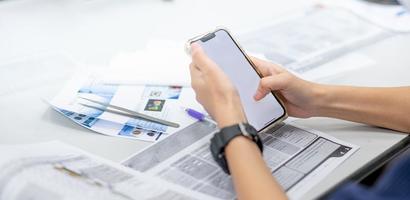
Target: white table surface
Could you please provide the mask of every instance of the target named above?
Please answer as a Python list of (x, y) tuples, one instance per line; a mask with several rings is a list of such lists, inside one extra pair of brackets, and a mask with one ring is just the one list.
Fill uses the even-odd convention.
[[(258, 21), (270, 19), (308, 3), (302, 0), (282, 1), (256, 0), (258, 1), (177, 0), (168, 2), (156, 0), (124, 1), (94, 0), (61, 0), (57, 1), (47, 0), (10, 0), (0, 2), (0, 144), (11, 144), (34, 143), (52, 140), (60, 140), (114, 161), (119, 161), (147, 146), (147, 142), (104, 136), (89, 131), (76, 125), (51, 109), (41, 98), (50, 97), (57, 93), (75, 70), (72, 66), (58, 66), (43, 71), (35, 65), (17, 68), (4, 64), (28, 56), (53, 52), (60, 52), (71, 55), (75, 60), (90, 66), (106, 66), (111, 58), (118, 52), (141, 49), (151, 39), (161, 39), (183, 41), (199, 33), (219, 25), (227, 26), (234, 32), (242, 32), (257, 25)], [(318, 196), (397, 143), (404, 138), (406, 134), (339, 120), (323, 118), (311, 118), (313, 119), (298, 120), (297, 123), (319, 130), (343, 140), (359, 145), (361, 149), (334, 171), (306, 195), (307, 200)], [(410, 35), (401, 35), (358, 50), (363, 54), (376, 61), (374, 65), (352, 71), (324, 80), (325, 83), (370, 86), (389, 86), (410, 85)], [(10, 91), (17, 84), (17, 89)]]

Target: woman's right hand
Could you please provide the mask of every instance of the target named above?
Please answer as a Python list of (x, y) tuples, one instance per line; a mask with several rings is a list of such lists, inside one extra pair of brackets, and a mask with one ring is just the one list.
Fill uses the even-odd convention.
[(255, 58), (252, 58), (252, 61), (256, 66), (263, 77), (260, 81), (259, 86), (254, 96), (255, 101), (263, 98), (272, 91), (281, 99), (285, 106), (289, 115), (294, 117), (305, 118), (319, 115), (318, 110), (320, 103), (320, 96), (324, 93), (322, 85), (303, 80), (297, 77), (281, 67), (272, 63)]

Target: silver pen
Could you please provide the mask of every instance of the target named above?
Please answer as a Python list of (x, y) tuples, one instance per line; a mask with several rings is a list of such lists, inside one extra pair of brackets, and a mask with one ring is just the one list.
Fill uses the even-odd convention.
[[(80, 104), (87, 107), (88, 107), (105, 111), (112, 113), (121, 115), (133, 118), (140, 118), (149, 121), (165, 125), (176, 128), (180, 127), (181, 126), (177, 123), (161, 119), (154, 117), (141, 113), (131, 110), (121, 107), (113, 105), (100, 102), (99, 101), (83, 97), (78, 97), (80, 98), (91, 102), (102, 106), (106, 107), (106, 109), (103, 109), (95, 106), (84, 104)], [(114, 109), (109, 109), (112, 108)]]

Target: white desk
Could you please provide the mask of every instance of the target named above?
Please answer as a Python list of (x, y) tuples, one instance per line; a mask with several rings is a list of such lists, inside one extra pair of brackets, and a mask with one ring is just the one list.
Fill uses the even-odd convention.
[[(148, 40), (158, 38), (182, 41), (202, 31), (207, 30), (221, 24), (231, 28), (233, 32), (242, 31), (263, 19), (271, 19), (306, 2), (301, 0), (285, 1), (260, 0), (256, 1), (221, 1), (177, 0), (173, 2), (149, 1), (124, 1), (120, 2), (106, 0), (84, 1), (21, 0), (0, 2), (0, 63), (33, 54), (56, 51), (70, 54), (76, 59), (88, 65), (106, 65), (112, 56), (119, 51), (131, 51), (143, 47)], [(144, 142), (104, 136), (90, 132), (76, 125), (51, 109), (40, 98), (54, 96), (75, 69), (68, 66), (60, 66), (44, 71), (27, 67), (26, 73), (14, 68), (6, 69), (0, 65), (1, 75), (0, 84), (0, 144), (33, 143), (52, 140), (60, 140), (114, 161), (119, 161), (150, 144)], [(305, 120), (301, 120), (297, 122), (361, 146), (360, 150), (338, 168), (307, 195), (307, 200), (318, 196), (388, 149), (403, 139), (407, 135), (391, 131), (333, 119), (316, 118)], [(354, 71), (324, 81), (328, 83), (370, 86), (383, 86), (410, 85), (410, 58), (406, 52), (410, 52), (410, 35), (389, 39), (359, 51), (378, 62), (374, 65)], [(13, 92), (1, 92), (5, 88), (22, 80), (26, 81)], [(35, 77), (45, 76), (40, 83)]]

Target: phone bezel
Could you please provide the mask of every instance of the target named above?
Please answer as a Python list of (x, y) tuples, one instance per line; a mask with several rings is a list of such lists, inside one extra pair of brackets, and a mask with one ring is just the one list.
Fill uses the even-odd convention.
[[(227, 34), (246, 59), (260, 78), (263, 78), (261, 72), (257, 69), (255, 65), (239, 44), (233, 37), (231, 33), (225, 28), (224, 28), (219, 27), (214, 30), (200, 35), (193, 38), (189, 40), (188, 41), (186, 45), (186, 51), (189, 55), (190, 53), (190, 46), (191, 44), (200, 40), (204, 37), (210, 34), (214, 34), (219, 31), (223, 31), (227, 33)], [(275, 127), (283, 121), (288, 117), (287, 111), (282, 101), (275, 93), (271, 91), (271, 93), (279, 103), (283, 111), (283, 113), (280, 117), (275, 120), (273, 119), (268, 122), (270, 124), (268, 124), (259, 130), (258, 131), (258, 132), (263, 133)]]

